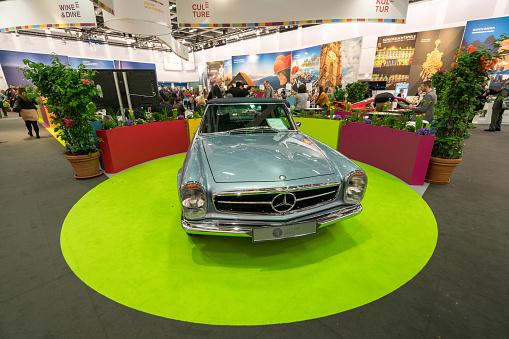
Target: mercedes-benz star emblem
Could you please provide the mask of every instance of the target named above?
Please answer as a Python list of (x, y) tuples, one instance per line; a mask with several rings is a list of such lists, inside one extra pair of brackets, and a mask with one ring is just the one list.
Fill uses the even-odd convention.
[(282, 236), (283, 232), (280, 228), (276, 228), (275, 230), (274, 228), (273, 235), (276, 238), (278, 238)]
[(272, 201), (272, 207), (274, 211), (281, 213), (290, 212), (288, 211), (292, 210), (295, 205), (297, 200), (294, 194), (290, 193), (282, 193), (277, 195), (276, 195)]

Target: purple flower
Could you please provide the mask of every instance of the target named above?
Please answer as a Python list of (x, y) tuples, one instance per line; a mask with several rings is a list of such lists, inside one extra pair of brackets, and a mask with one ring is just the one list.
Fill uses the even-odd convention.
[(342, 120), (340, 115), (334, 115), (333, 118), (333, 120)]
[(177, 118), (177, 119), (181, 120), (179, 119), (185, 119), (185, 116), (183, 115), (178, 115)]
[(365, 119), (363, 123), (366, 124), (371, 124), (372, 122), (372, 120), (370, 119)]
[(133, 126), (134, 124), (134, 122), (129, 119), (127, 119), (126, 122), (126, 126)]
[(418, 130), (417, 129), (416, 134), (421, 135), (430, 135), (430, 130), (427, 128), (422, 128)]
[(447, 71), (444, 69), (439, 69), (437, 72), (442, 73)]

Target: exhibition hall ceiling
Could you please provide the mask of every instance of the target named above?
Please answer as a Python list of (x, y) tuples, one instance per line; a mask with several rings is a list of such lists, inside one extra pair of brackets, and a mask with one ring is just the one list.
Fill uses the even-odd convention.
[[(117, 46), (166, 51), (170, 49), (154, 36), (147, 36), (130, 34), (124, 33), (107, 28), (104, 24), (103, 10), (96, 5), (95, 11), (97, 23), (97, 27), (72, 27), (66, 28), (34, 29), (21, 30), (11, 34), (19, 34), (35, 36), (48, 37), (65, 41), (80, 41), (87, 42), (91, 44), (105, 44)], [(240, 28), (224, 27), (179, 27), (177, 19), (177, 11), (176, 2), (169, 2), (172, 31), (173, 37), (178, 41), (189, 47), (190, 52), (224, 45), (231, 42), (255, 38), (261, 36), (295, 30), (301, 27), (305, 28), (317, 25), (315, 24), (303, 25), (294, 25), (263, 27), (244, 27)], [(430, 0), (409, 0), (409, 4)]]

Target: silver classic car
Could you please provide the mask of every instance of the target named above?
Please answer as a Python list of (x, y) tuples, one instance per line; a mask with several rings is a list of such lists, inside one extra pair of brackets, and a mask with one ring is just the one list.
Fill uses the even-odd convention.
[(363, 170), (337, 151), (299, 131), (298, 126), (283, 102), (277, 99), (259, 98), (234, 98), (230, 99), (212, 99), (207, 105), (202, 121), (197, 130), (190, 146), (183, 165), (178, 174), (178, 188), (182, 211), (182, 227), (189, 235), (200, 234), (243, 236), (253, 237), (253, 241), (264, 241), (295, 237), (316, 233), (317, 229), (356, 215), (362, 211), (361, 201), (366, 190), (367, 177)]

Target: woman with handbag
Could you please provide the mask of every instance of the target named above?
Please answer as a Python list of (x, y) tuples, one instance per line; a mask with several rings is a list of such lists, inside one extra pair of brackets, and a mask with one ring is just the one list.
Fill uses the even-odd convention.
[(36, 138), (40, 138), (39, 133), (39, 129), (38, 124), (39, 116), (36, 109), (35, 102), (33, 99), (30, 100), (25, 97), (26, 89), (21, 86), (18, 89), (18, 96), (15, 101), (13, 109), (19, 107), (21, 116), (24, 121), (26, 126), (28, 130), (28, 135), (33, 136), (32, 130), (32, 126), (36, 134)]

